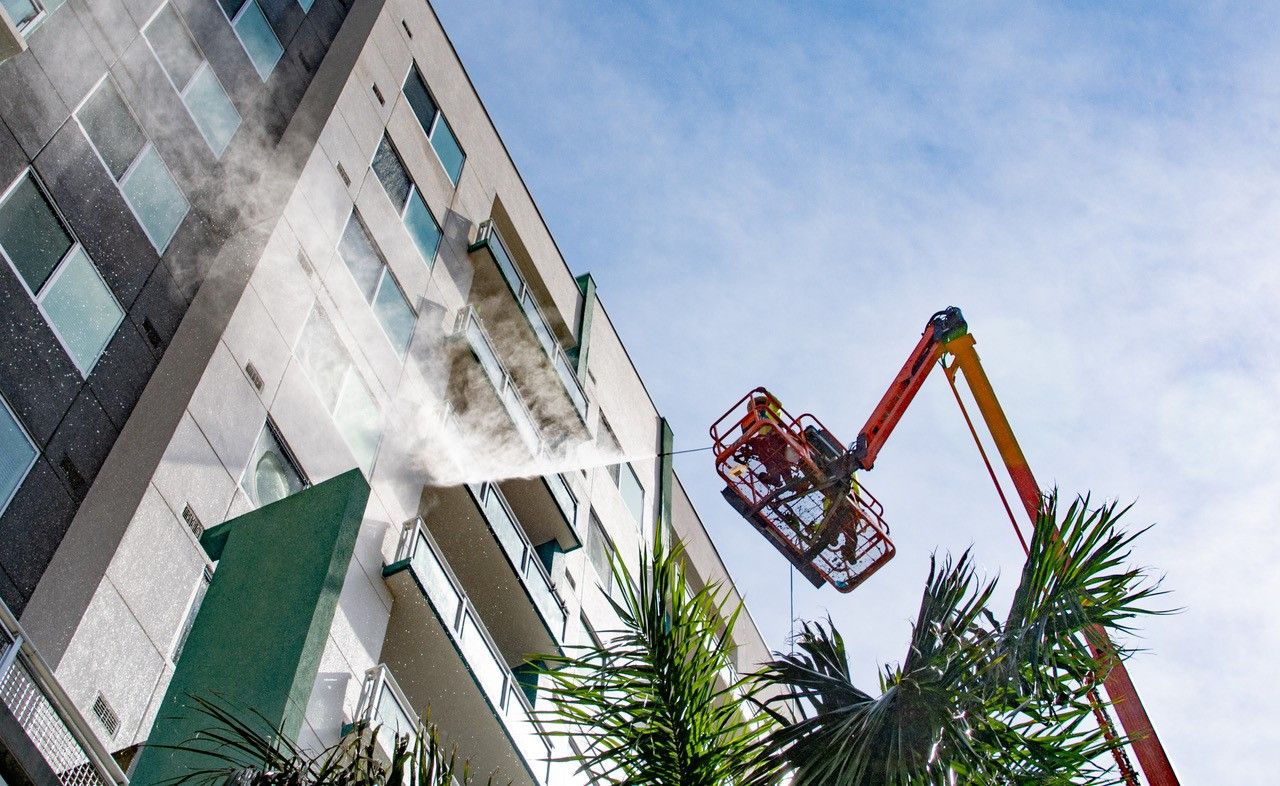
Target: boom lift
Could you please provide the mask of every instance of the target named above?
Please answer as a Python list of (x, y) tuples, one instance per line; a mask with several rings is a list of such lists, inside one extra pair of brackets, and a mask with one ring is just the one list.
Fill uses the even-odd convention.
[[(852, 444), (846, 448), (813, 416), (806, 413), (794, 418), (764, 387), (749, 392), (710, 428), (717, 471), (727, 485), (721, 494), (817, 588), (827, 582), (842, 592), (851, 592), (895, 555), (881, 504), (857, 481), (856, 472), (873, 468), (878, 454), (933, 367), (942, 368), (994, 482), (996, 477), (956, 387), (957, 376), (962, 374), (1033, 527), (1040, 511), (1042, 495), (974, 349), (975, 342), (959, 309), (951, 307), (933, 314), (916, 346)], [(1094, 656), (1108, 665), (1104, 685), (1149, 786), (1178, 786), (1179, 782), (1124, 665), (1115, 654), (1106, 632), (1099, 627), (1087, 635)], [(1137, 777), (1122, 750), (1117, 750), (1117, 764), (1127, 783), (1137, 785)], [(996, 487), (1025, 553), (1028, 543), (997, 481)], [(1111, 722), (1097, 701), (1094, 708), (1104, 732), (1111, 734)]]

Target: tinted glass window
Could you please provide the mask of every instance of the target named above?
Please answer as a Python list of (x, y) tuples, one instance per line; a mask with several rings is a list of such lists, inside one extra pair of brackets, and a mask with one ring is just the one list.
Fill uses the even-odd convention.
[(241, 481), (242, 487), (255, 506), (267, 505), (298, 492), (306, 486), (301, 474), (281, 444), (268, 423), (263, 427)]
[(602, 586), (605, 592), (609, 593), (612, 588), (611, 556), (613, 547), (608, 538), (605, 534), (601, 523), (592, 510), (590, 520), (588, 546), (590, 559)]
[(0, 4), (4, 7), (13, 23), (19, 29), (37, 16), (39, 12), (32, 0), (0, 0)]
[(108, 169), (117, 180), (121, 179), (148, 140), (129, 112), (123, 100), (110, 79), (106, 79), (82, 107), (77, 115), (93, 145), (105, 161)]
[(246, 3), (242, 3), (243, 9), (234, 26), (241, 40), (245, 50), (262, 80), (266, 80), (283, 53), (283, 49), (274, 31), (255, 0), (250, 0)]
[(0, 400), (0, 511), (7, 504), (34, 462), (38, 454), (6, 403)]
[(299, 354), (327, 409), (332, 412), (340, 394), (344, 378), (351, 366), (351, 359), (343, 348), (336, 332), (328, 320), (317, 311), (313, 311), (300, 339)]
[(22, 179), (0, 206), (0, 246), (20, 273), (33, 293), (38, 293), (54, 269), (71, 247), (73, 241), (44, 194), (29, 174)]
[(405, 296), (393, 277), (387, 272), (383, 276), (375, 298), (372, 304), (376, 315), (397, 354), (401, 357), (405, 355), (413, 333), (416, 317)]
[(235, 107), (210, 67), (206, 66), (198, 72), (183, 97), (184, 102), (213, 152), (220, 157), (239, 126), (241, 119)]
[(452, 131), (447, 122), (441, 117), (431, 137), (431, 143), (451, 181), (456, 185), (463, 167), (465, 156)]
[(405, 224), (414, 242), (428, 265), (432, 265), (441, 237), (441, 231), (430, 212), (420, 194), (415, 194), (410, 203), (404, 217)]
[(384, 266), (383, 262), (367, 232), (354, 212), (349, 219), (339, 245), (339, 252), (355, 280), (366, 301), (372, 301)]
[(619, 474), (618, 483), (622, 496), (637, 523), (643, 522), (644, 496), (644, 491), (635, 472), (630, 464), (621, 464), (619, 468)]
[(412, 183), (407, 171), (392, 146), (388, 137), (384, 136), (375, 154), (372, 166), (379, 179), (397, 210), (402, 210), (409, 196)]
[(371, 468), (380, 437), (380, 414), (376, 401), (357, 373), (350, 373), (340, 396), (333, 414), (339, 430), (361, 467), (367, 471)]
[(153, 145), (146, 150), (137, 165), (121, 185), (125, 198), (133, 208), (145, 231), (157, 249), (163, 250), (168, 244), (188, 211), (188, 205), (181, 191)]
[(425, 133), (429, 134), (431, 130), (437, 110), (437, 108), (426, 87), (416, 67), (414, 67), (409, 74), (403, 88), (406, 98), (418, 119)]
[(203, 62), (203, 58), (195, 44), (170, 6), (166, 5), (158, 14), (146, 30), (146, 36), (156, 53), (165, 70), (180, 92), (190, 83)]
[(77, 247), (41, 298), (48, 320), (57, 330), (76, 365), (87, 375), (113, 336), (124, 316), (123, 311), (82, 248)]

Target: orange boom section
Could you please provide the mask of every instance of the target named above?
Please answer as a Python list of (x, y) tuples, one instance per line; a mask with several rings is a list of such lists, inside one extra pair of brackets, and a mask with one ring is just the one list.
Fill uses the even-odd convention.
[(721, 494), (815, 586), (827, 583), (844, 593), (852, 591), (896, 554), (878, 501), (855, 480), (853, 459), (834, 435), (809, 413), (793, 418), (763, 386), (748, 393), (711, 427), (717, 471), (727, 484)]

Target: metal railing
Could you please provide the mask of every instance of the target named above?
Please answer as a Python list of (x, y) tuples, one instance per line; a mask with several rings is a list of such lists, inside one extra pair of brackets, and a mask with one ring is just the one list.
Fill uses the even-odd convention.
[(89, 731), (85, 721), (23, 631), (17, 619), (6, 605), (0, 602), (0, 701), (23, 729), (28, 738), (63, 786), (115, 786), (129, 783), (126, 776), (94, 734)]
[(532, 715), (532, 708), (520, 684), (499, 654), (499, 650), (480, 620), (479, 615), (428, 532), (422, 520), (418, 518), (407, 522), (397, 553), (396, 563), (407, 563), (447, 632), (461, 654), (475, 682), (479, 687), (537, 783), (544, 786), (548, 783), (549, 761), (551, 757), (551, 744)]
[(576, 411), (585, 422), (587, 415), (587, 402), (584, 389), (564, 351), (556, 339), (547, 319), (538, 305), (528, 285), (508, 251), (493, 221), (488, 219), (479, 226), (476, 243), (472, 247), (484, 246), (488, 248), (511, 292), (539, 343), (541, 344)]
[(556, 640), (562, 643), (568, 615), (568, 608), (556, 590), (545, 566), (501, 491), (495, 483), (468, 484), (468, 486), (497, 540), (528, 591), (536, 608)]

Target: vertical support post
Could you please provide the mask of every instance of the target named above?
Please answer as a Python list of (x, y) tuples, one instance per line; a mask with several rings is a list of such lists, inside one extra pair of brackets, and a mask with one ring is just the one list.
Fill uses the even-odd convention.
[[(962, 372), (1018, 494), (1034, 527), (1041, 508), (1040, 493), (1030, 468), (976, 353), (974, 336), (966, 334), (946, 343), (942, 348), (953, 357), (955, 366)], [(1121, 659), (1117, 658), (1105, 630), (1100, 628), (1088, 634), (1096, 658), (1112, 661), (1104, 685), (1120, 723), (1129, 739), (1149, 786), (1178, 786), (1179, 782), (1151, 721)]]
[(575, 370), (580, 380), (585, 384), (592, 323), (594, 314), (596, 295), (596, 285), (590, 273), (576, 277), (576, 281), (582, 294), (582, 300), (577, 326), (577, 345), (574, 352), (576, 365)]
[(259, 728), (267, 725), (296, 741), (330, 630), (368, 498), (369, 485), (358, 470), (351, 471), (206, 531), (200, 543), (218, 564), (131, 780), (135, 786), (157, 786), (220, 763), (196, 752), (171, 748), (199, 741), (215, 722), (194, 707), (193, 698), (214, 700)]
[(659, 417), (660, 432), (659, 443), (659, 505), (657, 529), (661, 534), (665, 526), (665, 534), (671, 537), (664, 539), (664, 544), (668, 549), (673, 545), (670, 541), (674, 541), (674, 532), (672, 519), (674, 478), (673, 455), (674, 436), (668, 420), (664, 417)]

